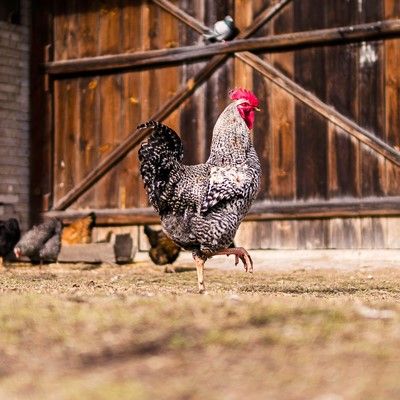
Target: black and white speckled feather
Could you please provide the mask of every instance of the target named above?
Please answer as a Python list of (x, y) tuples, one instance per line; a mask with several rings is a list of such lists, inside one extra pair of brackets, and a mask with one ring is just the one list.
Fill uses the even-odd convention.
[(158, 122), (150, 121), (137, 128), (152, 128), (151, 136), (139, 149), (139, 159), (141, 163), (141, 172), (151, 203), (159, 213), (164, 231), (181, 247), (209, 256), (221, 249), (230, 246), (240, 223), (248, 211), (258, 191), (260, 176), (260, 163), (251, 141), (249, 129), (236, 108), (243, 100), (237, 100), (229, 105), (219, 117), (214, 128), (209, 160), (205, 163), (191, 166), (182, 164), (183, 150), (179, 136), (173, 130)]

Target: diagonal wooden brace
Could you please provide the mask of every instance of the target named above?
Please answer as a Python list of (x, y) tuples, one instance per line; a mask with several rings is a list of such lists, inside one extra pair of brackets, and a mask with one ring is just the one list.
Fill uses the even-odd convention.
[(303, 88), (278, 70), (272, 65), (259, 57), (249, 52), (235, 53), (235, 56), (259, 72), (264, 76), (283, 89), (334, 124), (338, 126), (345, 131), (370, 148), (374, 150), (393, 163), (400, 166), (400, 152), (396, 150), (376, 136), (372, 133), (361, 127), (330, 106), (323, 102), (314, 95)]

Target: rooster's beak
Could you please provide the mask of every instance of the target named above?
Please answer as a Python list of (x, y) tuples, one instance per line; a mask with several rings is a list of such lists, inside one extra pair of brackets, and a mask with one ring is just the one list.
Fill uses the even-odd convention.
[(262, 111), (260, 108), (256, 107), (255, 106), (255, 110), (259, 112)]

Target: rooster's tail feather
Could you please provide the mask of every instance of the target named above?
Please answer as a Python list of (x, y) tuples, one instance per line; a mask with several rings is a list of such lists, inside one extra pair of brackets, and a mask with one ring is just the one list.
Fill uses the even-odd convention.
[(173, 178), (177, 178), (177, 170), (183, 157), (183, 149), (181, 140), (174, 130), (159, 122), (155, 121), (149, 121), (142, 124), (137, 127), (139, 129), (151, 128), (152, 132), (149, 138), (141, 147), (139, 151), (140, 171), (152, 205), (159, 211), (163, 209), (164, 200), (167, 196), (166, 190), (168, 185), (172, 183)]

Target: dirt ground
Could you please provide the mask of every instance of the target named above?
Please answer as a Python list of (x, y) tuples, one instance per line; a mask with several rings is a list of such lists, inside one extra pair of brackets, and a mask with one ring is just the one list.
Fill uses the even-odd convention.
[(125, 266), (54, 264), (40, 268), (28, 264), (3, 267), (0, 272), (0, 399), (233, 399), (300, 399), (323, 400), (360, 399), (400, 399), (400, 269), (363, 267), (343, 270), (302, 268), (285, 271), (274, 269), (245, 274), (238, 266), (236, 270), (206, 269), (207, 295), (196, 295), (196, 275), (190, 263), (180, 262), (177, 273), (168, 273), (145, 262)]

